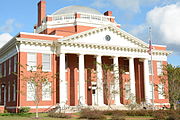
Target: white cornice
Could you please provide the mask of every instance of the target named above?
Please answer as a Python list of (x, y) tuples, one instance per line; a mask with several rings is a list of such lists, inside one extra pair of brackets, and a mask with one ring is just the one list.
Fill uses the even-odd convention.
[(52, 40), (48, 40), (36, 39), (22, 38), (17, 38), (17, 42), (21, 43), (19, 44), (24, 44), (37, 45), (48, 46), (52, 46), (53, 45), (53, 41)]
[[(69, 41), (56, 41), (54, 42), (56, 46), (60, 46), (59, 45), (67, 47), (66, 46), (74, 47), (85, 48), (99, 49), (104, 50), (112, 50), (117, 51), (130, 52), (145, 53), (149, 54), (148, 53), (148, 48), (139, 48), (125, 47), (110, 45), (112, 46), (108, 45), (94, 44), (81, 43), (77, 43)], [(172, 53), (172, 51), (158, 50), (152, 50), (153, 55), (164, 55), (166, 56)]]

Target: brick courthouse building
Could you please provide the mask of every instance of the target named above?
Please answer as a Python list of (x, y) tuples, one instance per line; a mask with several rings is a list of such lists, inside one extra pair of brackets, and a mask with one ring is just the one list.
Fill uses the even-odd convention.
[[(54, 74), (58, 74), (59, 78), (52, 78), (47, 86), (45, 86), (48, 90), (45, 95), (42, 87), (42, 98), (39, 105), (40, 111), (45, 111), (58, 104), (66, 104), (70, 106), (84, 105), (93, 106), (105, 106), (107, 103), (103, 89), (103, 76), (101, 70), (101, 66), (95, 62), (109, 65), (113, 64), (117, 66), (119, 70), (122, 69), (126, 72), (117, 75), (122, 77), (122, 79), (117, 80), (114, 86), (117, 90), (119, 94), (115, 94), (112, 99), (112, 104), (122, 106), (127, 104), (131, 93), (135, 96), (136, 102), (140, 103), (144, 102), (151, 103), (152, 97), (152, 89), (150, 62), (151, 57), (148, 53), (149, 45), (141, 40), (122, 30), (119, 24), (117, 24), (111, 11), (108, 11), (103, 14), (94, 9), (81, 6), (69, 6), (58, 10), (50, 15), (46, 15), (46, 1), (41, 0), (38, 4), (38, 20), (37, 25), (34, 26), (34, 33), (29, 33), (21, 32), (13, 38), (0, 49), (0, 104), (3, 106), (9, 111), (15, 112), (20, 106), (29, 106), (32, 110), (35, 109), (35, 105), (33, 101), (33, 96), (35, 91), (28, 88), (28, 82), (26, 87), (23, 87), (22, 77), (20, 74), (21, 68), (18, 63), (25, 65), (27, 64), (31, 66), (43, 65), (43, 71), (48, 72), (52, 75)], [(153, 45), (152, 56), (153, 54), (153, 63), (154, 81), (160, 88), (164, 88), (166, 86), (160, 82), (159, 76), (162, 72), (162, 65), (167, 64), (167, 57), (171, 52), (166, 50), (166, 46), (158, 45)], [(169, 100), (162, 95), (163, 89), (154, 90), (154, 102), (156, 106), (169, 105)], [(92, 70), (97, 70), (96, 79), (92, 81), (88, 80), (93, 78)], [(21, 91), (25, 91), (26, 93), (22, 95)], [(14, 71), (17, 75), (13, 75)], [(29, 67), (27, 67), (28, 72)]]

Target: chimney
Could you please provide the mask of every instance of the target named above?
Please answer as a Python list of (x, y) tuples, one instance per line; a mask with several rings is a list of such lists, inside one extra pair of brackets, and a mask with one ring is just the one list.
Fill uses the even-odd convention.
[(103, 14), (106, 16), (110, 16), (111, 18), (109, 18), (110, 23), (111, 22), (115, 22), (114, 18), (112, 18), (112, 12), (113, 11), (107, 11)]
[(106, 16), (112, 16), (112, 11), (107, 11), (103, 14)]
[(41, 0), (38, 4), (38, 22), (37, 26), (40, 26), (42, 24), (42, 20), (45, 18), (46, 14), (46, 1), (45, 0)]

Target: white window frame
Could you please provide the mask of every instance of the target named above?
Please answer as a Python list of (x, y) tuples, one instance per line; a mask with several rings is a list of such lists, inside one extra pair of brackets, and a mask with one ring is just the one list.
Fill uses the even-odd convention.
[(2, 64), (0, 64), (0, 79), (2, 76)]
[(158, 83), (158, 98), (161, 99), (165, 99), (165, 93), (164, 88), (164, 84), (160, 83), (159, 85)]
[(149, 75), (152, 75), (152, 64), (151, 60), (148, 60), (149, 73)]
[(27, 101), (34, 101), (35, 99), (35, 85), (31, 82), (27, 82), (27, 93), (26, 98), (27, 96)]
[(152, 99), (153, 98), (152, 93), (153, 92), (152, 89), (152, 83), (149, 83), (150, 91), (149, 90), (150, 97), (149, 95), (150, 98), (148, 99)]
[(13, 87), (13, 101), (16, 101), (16, 84), (14, 80)]
[(1, 98), (2, 100), (2, 98), (1, 94), (2, 96), (2, 85), (0, 83), (0, 102), (2, 102)]
[(160, 75), (162, 75), (162, 69), (163, 65), (162, 67), (162, 61), (157, 61), (157, 73), (158, 77)]
[(17, 70), (17, 58), (18, 57), (14, 56), (14, 71), (16, 74)]
[(3, 76), (6, 76), (6, 62), (4, 62), (4, 72)]
[[(37, 63), (37, 54), (35, 53), (27, 53), (27, 63), (28, 67), (27, 65), (27, 71), (33, 70), (31, 71), (36, 71)], [(29, 55), (34, 55), (33, 57)], [(34, 57), (34, 59), (32, 58)]]
[(51, 101), (52, 97), (52, 92), (51, 94), (52, 90), (52, 83), (51, 82), (47, 82), (43, 84), (42, 85), (42, 101)]
[(10, 81), (8, 84), (8, 102), (10, 102), (11, 91), (10, 86)]
[[(42, 71), (45, 71), (50, 72), (51, 70), (51, 54), (42, 54)], [(49, 61), (45, 61), (45, 57), (44, 59), (45, 55), (48, 55), (49, 57)], [(45, 67), (44, 67), (48, 62), (49, 68), (50, 69), (45, 69)]]
[(9, 76), (11, 73), (11, 59), (9, 59)]
[(130, 97), (130, 83), (125, 83), (125, 98), (127, 101)]

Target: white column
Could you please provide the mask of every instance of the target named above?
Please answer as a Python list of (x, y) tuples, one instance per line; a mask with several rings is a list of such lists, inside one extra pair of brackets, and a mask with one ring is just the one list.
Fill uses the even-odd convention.
[(84, 68), (84, 56), (85, 55), (81, 54), (79, 56), (79, 104), (81, 105), (85, 105), (85, 83)]
[(134, 64), (134, 58), (129, 58), (129, 65), (130, 79), (130, 94), (132, 95), (130, 95), (133, 100), (132, 102), (136, 102), (136, 98), (135, 89), (135, 77)]
[(151, 87), (150, 89), (149, 75), (149, 70), (148, 59), (144, 59), (144, 83), (145, 93), (145, 97), (146, 103), (151, 103), (150, 98), (151, 94), (150, 96)]
[(97, 56), (96, 59), (96, 64), (97, 78), (97, 104), (100, 106), (104, 105), (104, 99), (103, 92), (103, 88), (102, 73), (102, 69), (101, 64), (102, 64), (101, 60), (101, 56)]
[(65, 71), (66, 73), (65, 68), (65, 55), (66, 54), (62, 53), (61, 52), (59, 61), (60, 65), (60, 80), (59, 85), (60, 83), (59, 87), (60, 85), (59, 91), (60, 89), (60, 105), (66, 105), (67, 99), (67, 86), (66, 75)]
[(116, 105), (120, 105), (120, 89), (119, 84), (120, 86), (119, 77), (119, 68), (118, 57), (116, 56), (114, 57), (113, 57), (114, 71), (114, 75), (115, 79), (114, 82), (115, 92), (116, 90), (115, 99), (115, 103)]

